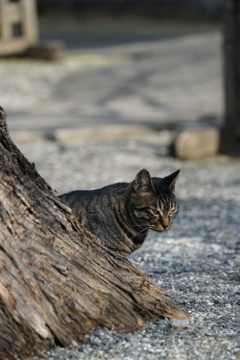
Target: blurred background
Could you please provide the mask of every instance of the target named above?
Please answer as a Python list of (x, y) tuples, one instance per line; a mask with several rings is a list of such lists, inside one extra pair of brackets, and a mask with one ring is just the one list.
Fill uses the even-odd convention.
[[(171, 129), (184, 124), (221, 124), (224, 108), (223, 102), (222, 47), (222, 0), (140, 0), (84, 0), (37, 0), (37, 10), (36, 25), (32, 18), (30, 30), (37, 40), (31, 40), (35, 51), (31, 52), (32, 57), (16, 57), (13, 51), (10, 57), (0, 57), (0, 102), (8, 114), (8, 123), (11, 131), (40, 131), (52, 138), (59, 129), (95, 129), (104, 126), (122, 131), (119, 127), (129, 127), (129, 132), (138, 131), (137, 127), (152, 129)], [(15, 40), (22, 35), (21, 29), (23, 26), (20, 22), (13, 25), (13, 36)], [(26, 7), (33, 6), (34, 1), (9, 1), (13, 4), (24, 2)], [(46, 61), (46, 47), (48, 56), (56, 61)], [(3, 12), (4, 0), (1, 6)]]
[(152, 0), (144, 0), (140, 1), (132, 0), (91, 0), (55, 1), (37, 0), (40, 19), (40, 32), (43, 39), (48, 38), (50, 36), (56, 36), (64, 39), (69, 49), (87, 49), (147, 41), (169, 39), (177, 36), (209, 30), (213, 30), (218, 24), (221, 18), (222, 6), (222, 0), (214, 0), (210, 2), (205, 0), (199, 0), (195, 1), (191, 0), (160, 0), (156, 1)]

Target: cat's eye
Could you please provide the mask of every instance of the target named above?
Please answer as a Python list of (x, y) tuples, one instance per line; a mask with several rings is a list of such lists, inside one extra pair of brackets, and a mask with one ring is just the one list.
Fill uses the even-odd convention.
[(157, 210), (152, 210), (152, 212), (155, 216), (159, 216), (159, 211)]
[(171, 208), (173, 209), (170, 209), (169, 214), (169, 216), (172, 216), (175, 212), (175, 208)]

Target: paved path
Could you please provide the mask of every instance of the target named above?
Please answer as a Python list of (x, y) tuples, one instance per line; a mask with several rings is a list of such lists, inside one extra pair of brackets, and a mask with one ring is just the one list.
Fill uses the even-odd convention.
[[(210, 123), (220, 121), (223, 112), (221, 60), (221, 40), (220, 33), (189, 35), (167, 40), (147, 42), (105, 48), (89, 55), (91, 60), (90, 64), (81, 65), (85, 55), (80, 52), (76, 52), (68, 57), (65, 62), (58, 64), (39, 64), (40, 68), (32, 66), (20, 68), (17, 76), (25, 76), (22, 80), (23, 88), (14, 73), (14, 67), (4, 63), (4, 71), (0, 95), (3, 100), (2, 104), (8, 112), (8, 122), (11, 131), (39, 131), (45, 133), (53, 132), (59, 129), (79, 129), (107, 125), (141, 125), (165, 128), (188, 122)], [(15, 89), (16, 95), (9, 85), (11, 79)], [(30, 86), (28, 82), (28, 75), (30, 79)]]

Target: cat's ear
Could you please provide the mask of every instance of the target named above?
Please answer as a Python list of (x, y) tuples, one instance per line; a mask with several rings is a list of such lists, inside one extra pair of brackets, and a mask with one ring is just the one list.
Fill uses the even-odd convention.
[(153, 186), (152, 180), (148, 171), (144, 169), (137, 174), (133, 183), (133, 187), (136, 193), (137, 192), (143, 194), (154, 193), (155, 191), (154, 184)]
[(167, 186), (170, 191), (174, 192), (175, 188), (175, 184), (180, 172), (180, 169), (167, 176), (163, 178), (163, 179)]

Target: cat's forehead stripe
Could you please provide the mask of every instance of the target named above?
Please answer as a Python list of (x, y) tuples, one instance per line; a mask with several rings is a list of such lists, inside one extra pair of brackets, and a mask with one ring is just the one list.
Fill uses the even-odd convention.
[(169, 204), (169, 199), (168, 198), (164, 196), (160, 196), (158, 199), (158, 205), (159, 203), (161, 207), (161, 204), (163, 206), (167, 206), (165, 205)]

